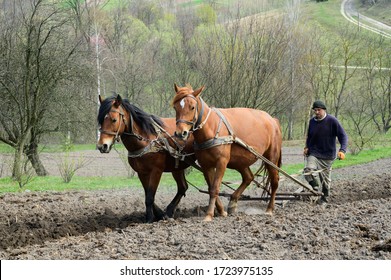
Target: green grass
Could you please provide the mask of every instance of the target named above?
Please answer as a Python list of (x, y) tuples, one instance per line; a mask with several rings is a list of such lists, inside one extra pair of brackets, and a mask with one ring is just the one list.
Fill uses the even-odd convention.
[(355, 0), (355, 5), (359, 12), (369, 17), (371, 17), (389, 25), (391, 25), (391, 15), (390, 11), (391, 9), (391, 2), (389, 1), (380, 1), (375, 5), (371, 5), (367, 3), (367, 5), (362, 5), (362, 1), (360, 0)]
[[(52, 144), (48, 145), (42, 144), (44, 145), (40, 145), (39, 151), (41, 152), (48, 153), (57, 153), (64, 152), (64, 146), (59, 144)], [(95, 150), (96, 146), (96, 144), (76, 144), (78, 145), (73, 145), (72, 144), (70, 152), (84, 151), (91, 150)], [(0, 143), (0, 153), (10, 154), (14, 153), (14, 149), (10, 146), (3, 143)], [(119, 143), (117, 144), (116, 145), (116, 149), (120, 149), (118, 150), (124, 149), (123, 145)]]
[(120, 177), (86, 177), (74, 176), (70, 183), (64, 183), (61, 177), (57, 176), (48, 176), (44, 177), (35, 177), (26, 185), (22, 188), (19, 188), (18, 183), (10, 178), (0, 178), (0, 193), (28, 191), (57, 191), (80, 190), (114, 189), (118, 188), (135, 187), (141, 187), (141, 184), (137, 177), (132, 178)]
[[(141, 188), (141, 184), (136, 176), (131, 178), (123, 177), (86, 177), (74, 176), (70, 183), (63, 183), (61, 177), (57, 176), (48, 176), (46, 177), (34, 177), (24, 188), (19, 188), (18, 183), (8, 178), (0, 178), (0, 193), (28, 191), (56, 191), (79, 190), (99, 190), (106, 189), (129, 188)], [(333, 166), (334, 169), (370, 162), (383, 158), (391, 158), (391, 147), (379, 147), (372, 149), (363, 151), (357, 155), (347, 154), (346, 159), (342, 161), (336, 160)], [(194, 169), (187, 177), (188, 181), (192, 184), (198, 187), (206, 190), (206, 184), (204, 179), (202, 173)], [(175, 191), (176, 185), (171, 175), (165, 172), (160, 183), (160, 188), (169, 191)], [(282, 169), (290, 174), (296, 174), (303, 169), (304, 163), (294, 164), (283, 165)], [(224, 177), (224, 181), (231, 181), (235, 182), (241, 179), (240, 175), (236, 171), (227, 169)], [(252, 171), (256, 171), (257, 166), (254, 166)], [(194, 188), (190, 187), (190, 191), (195, 190)]]
[(342, 16), (340, 13), (340, 1), (336, 0), (332, 0), (330, 1), (317, 3), (313, 1), (307, 2), (303, 7), (306, 15), (311, 15), (311, 19), (318, 27), (327, 28), (327, 31), (332, 32), (339, 29), (341, 25), (346, 24), (346, 20)]
[(14, 151), (14, 149), (8, 145), (4, 144), (5, 143), (0, 142), (0, 153), (13, 153)]
[[(333, 165), (333, 169), (336, 169), (351, 166), (362, 164), (366, 163), (385, 158), (391, 158), (391, 147), (379, 147), (377, 148), (365, 150), (357, 155), (353, 155), (348, 153), (345, 160), (336, 160)], [(304, 168), (304, 160), (303, 163), (297, 164), (282, 165), (283, 170), (290, 174), (295, 174)]]

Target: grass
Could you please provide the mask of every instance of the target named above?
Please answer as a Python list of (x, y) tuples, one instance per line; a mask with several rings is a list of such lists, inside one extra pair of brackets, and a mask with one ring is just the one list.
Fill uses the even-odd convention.
[[(345, 19), (340, 12), (341, 0), (328, 0), (330, 1), (316, 3), (315, 1), (311, 1), (307, 2), (302, 6), (303, 12), (305, 16), (305, 25), (315, 27), (321, 30), (323, 34), (328, 41), (334, 42), (342, 34), (341, 30), (347, 29), (353, 32), (357, 29), (357, 27)], [(359, 33), (363, 35), (361, 36), (366, 36), (370, 39), (373, 35), (373, 33), (364, 29)]]
[[(333, 165), (333, 169), (335, 169), (352, 166), (367, 163), (381, 159), (386, 158), (391, 158), (391, 147), (382, 147), (384, 148), (379, 148), (368, 150), (363, 150), (360, 154), (356, 155), (348, 154), (346, 155), (346, 159), (342, 161), (336, 160)], [(282, 169), (290, 174), (294, 174), (303, 169), (304, 167), (304, 160), (303, 163), (298, 164), (294, 164), (284, 165)]]
[(321, 27), (326, 28), (330, 32), (335, 32), (341, 25), (346, 24), (346, 20), (342, 16), (340, 13), (340, 0), (332, 0), (330, 1), (317, 3), (313, 1), (307, 2), (304, 6), (304, 15), (312, 15), (311, 20), (318, 23), (315, 25)]
[[(59, 153), (64, 152), (64, 146), (60, 144), (53, 144), (47, 145), (43, 144), (40, 148), (40, 152), (47, 153)], [(96, 144), (78, 144), (76, 145), (72, 145), (70, 151), (70, 152), (74, 152), (91, 150), (95, 150), (96, 146)], [(14, 153), (14, 149), (10, 146), (3, 143), (0, 143), (0, 153), (5, 154), (12, 154)], [(124, 147), (120, 144), (116, 144), (116, 148), (119, 149), (124, 149)]]
[(391, 7), (391, 2), (389, 1), (380, 1), (375, 5), (362, 5), (361, 0), (355, 0), (355, 5), (360, 13), (361, 13), (369, 17), (371, 17), (389, 25), (391, 25), (391, 15), (390, 11)]
[(58, 191), (81, 190), (94, 190), (113, 189), (131, 187), (141, 187), (140, 181), (135, 177), (131, 179), (124, 177), (86, 177), (74, 176), (70, 183), (63, 183), (61, 176), (47, 176), (45, 177), (35, 177), (23, 188), (19, 188), (17, 182), (8, 177), (6, 178), (0, 178), (0, 193), (31, 191)]
[[(46, 177), (35, 177), (23, 188), (19, 188), (18, 184), (10, 178), (0, 178), (0, 193), (31, 191), (57, 191), (80, 190), (96, 190), (126, 188), (142, 188), (141, 184), (136, 176), (131, 178), (124, 177), (88, 177), (74, 176), (70, 183), (63, 183), (61, 176), (48, 176)], [(357, 155), (347, 154), (346, 160), (340, 161), (336, 160), (332, 168), (334, 169), (371, 162), (379, 159), (391, 157), (391, 147), (377, 147), (377, 148), (365, 150)], [(202, 173), (194, 169), (187, 176), (188, 181), (198, 187), (206, 190), (206, 184), (204, 179)], [(160, 185), (160, 189), (167, 191), (175, 191), (176, 185), (170, 173), (164, 173)], [(296, 174), (305, 167), (303, 162), (299, 164), (293, 164), (283, 165), (282, 169), (290, 174)], [(240, 175), (235, 171), (227, 169), (224, 178), (225, 181), (236, 181), (240, 180)], [(256, 171), (257, 166), (253, 166), (253, 171)], [(190, 187), (190, 191), (195, 189)]]

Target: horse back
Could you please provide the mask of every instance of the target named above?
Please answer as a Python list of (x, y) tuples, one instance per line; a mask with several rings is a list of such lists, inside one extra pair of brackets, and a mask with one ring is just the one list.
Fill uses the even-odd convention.
[(232, 128), (235, 135), (243, 140), (248, 140), (249, 144), (252, 143), (254, 144), (260, 141), (266, 142), (275, 141), (276, 139), (281, 137), (281, 130), (279, 121), (266, 112), (265, 111), (247, 108), (229, 108), (225, 109), (219, 109), (224, 115)]

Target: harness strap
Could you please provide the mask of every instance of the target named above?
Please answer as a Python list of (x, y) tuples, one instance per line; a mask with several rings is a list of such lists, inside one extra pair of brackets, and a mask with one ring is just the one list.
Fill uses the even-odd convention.
[[(190, 165), (194, 166), (194, 162), (188, 159), (191, 154), (182, 154), (183, 147), (177, 143), (165, 129), (158, 124), (152, 119), (153, 124), (158, 135), (157, 138), (151, 141), (148, 138), (149, 143), (147, 146), (140, 149), (132, 152), (128, 152), (128, 157), (133, 158), (141, 157), (148, 153), (153, 153), (165, 151), (169, 153), (171, 157), (176, 158), (176, 167), (180, 166), (179, 165), (179, 161), (184, 161)], [(176, 148), (169, 144), (168, 137), (172, 140)], [(162, 135), (164, 133), (166, 137)]]
[(204, 112), (204, 102), (202, 98), (200, 97), (199, 97), (201, 101), (201, 110), (199, 114), (195, 124), (194, 125), (194, 129), (198, 127), (200, 125)]
[(228, 130), (230, 135), (234, 135), (233, 130), (230, 124), (227, 120), (226, 118), (219, 109), (215, 108), (213, 108), (213, 109), (224, 123)]
[(152, 142), (148, 145), (138, 150), (130, 152), (129, 150), (128, 155), (128, 157), (133, 158), (141, 157), (142, 156), (148, 153), (155, 153), (164, 150), (162, 146), (151, 144), (157, 142), (155, 141), (153, 142)]
[(194, 143), (194, 149), (197, 150), (203, 150), (211, 148), (216, 146), (223, 145), (231, 144), (235, 142), (235, 141), (234, 137), (230, 135), (230, 136), (221, 137), (215, 138), (210, 139), (204, 142), (199, 144), (195, 142)]
[[(221, 112), (221, 111), (216, 108), (212, 108), (210, 109), (216, 112), (220, 119), (219, 122), (215, 137), (206, 141), (202, 143), (198, 143), (194, 142), (194, 149), (197, 150), (202, 150), (211, 148), (217, 146), (222, 145), (226, 145), (231, 144), (235, 142), (235, 138), (233, 130), (231, 126), (226, 118)], [(229, 135), (227, 136), (219, 136), (220, 128), (221, 130), (221, 125), (223, 122), (228, 131)]]

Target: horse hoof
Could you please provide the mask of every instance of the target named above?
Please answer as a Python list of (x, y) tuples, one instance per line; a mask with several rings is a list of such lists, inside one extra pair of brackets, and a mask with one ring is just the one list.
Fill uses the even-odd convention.
[(223, 212), (219, 214), (223, 217), (227, 217), (227, 215), (228, 215), (226, 211), (223, 211)]
[(273, 211), (271, 210), (266, 210), (266, 214), (270, 216), (273, 216)]
[(227, 212), (228, 210), (228, 214), (235, 214), (237, 210), (237, 202), (231, 201), (230, 200), (228, 207)]
[(202, 220), (205, 222), (209, 222), (213, 220), (213, 217), (209, 215), (205, 216), (206, 217)]
[(164, 216), (166, 218), (173, 218), (174, 217), (174, 213), (170, 211), (171, 212), (166, 212)]
[(236, 213), (237, 211), (237, 207), (228, 207), (228, 209), (227, 210), (229, 215), (232, 215)]

